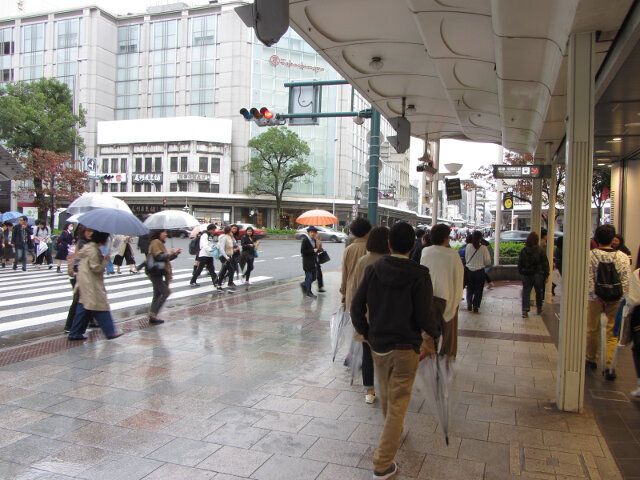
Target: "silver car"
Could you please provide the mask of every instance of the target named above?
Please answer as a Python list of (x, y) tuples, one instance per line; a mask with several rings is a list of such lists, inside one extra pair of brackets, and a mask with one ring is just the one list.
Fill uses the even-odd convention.
[[(343, 242), (347, 239), (347, 235), (341, 232), (335, 230), (328, 227), (318, 226), (318, 233), (322, 241), (329, 241), (338, 243)], [(297, 240), (301, 239), (306, 232), (306, 227), (296, 231), (295, 236)]]

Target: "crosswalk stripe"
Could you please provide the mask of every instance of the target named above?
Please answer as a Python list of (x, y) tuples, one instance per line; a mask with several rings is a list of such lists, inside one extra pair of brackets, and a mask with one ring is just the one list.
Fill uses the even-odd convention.
[[(5, 322), (0, 324), (0, 333), (18, 329), (46, 324), (61, 321), (66, 319), (71, 297), (69, 285), (65, 284), (65, 290), (69, 298), (65, 301), (45, 303), (44, 305), (35, 305), (31, 302), (38, 301), (38, 296), (28, 298), (29, 304), (23, 301), (18, 309), (2, 308), (2, 315), (6, 318), (18, 315), (27, 315), (29, 318)], [(149, 305), (151, 300), (152, 287), (133, 289), (108, 295), (112, 312), (135, 307), (145, 307)], [(205, 294), (207, 293), (207, 287), (211, 288), (210, 293), (214, 293), (213, 289), (204, 282), (200, 288), (191, 288), (188, 281), (176, 282), (171, 285), (172, 293), (170, 300)], [(268, 276), (257, 276), (250, 279), (252, 284), (263, 282), (273, 278)], [(63, 309), (57, 312), (33, 317), (33, 312), (54, 310)], [(145, 298), (127, 299), (128, 296), (146, 294)], [(181, 269), (182, 272), (191, 271), (188, 269)], [(191, 274), (184, 274), (180, 277), (187, 277)], [(131, 284), (122, 285), (127, 289)], [(63, 298), (61, 294), (54, 298)], [(119, 299), (120, 301), (112, 302)]]

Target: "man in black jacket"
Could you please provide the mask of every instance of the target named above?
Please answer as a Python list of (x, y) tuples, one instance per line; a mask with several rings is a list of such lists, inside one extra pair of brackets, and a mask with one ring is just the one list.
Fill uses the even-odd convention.
[(373, 478), (387, 479), (396, 474), (398, 469), (394, 459), (398, 450), (404, 422), (419, 361), (423, 330), (435, 340), (441, 335), (439, 325), (432, 319), (431, 308), (433, 293), (429, 270), (409, 259), (414, 243), (415, 234), (412, 227), (408, 223), (400, 222), (393, 225), (389, 233), (389, 245), (392, 255), (383, 257), (368, 267), (351, 303), (351, 318), (355, 329), (366, 338), (371, 348), (380, 391), (381, 405), (385, 421), (379, 443), (373, 458), (374, 471)]
[(312, 283), (316, 278), (317, 270), (317, 255), (318, 249), (316, 245), (317, 231), (317, 227), (311, 226), (307, 228), (307, 233), (303, 236), (301, 244), (301, 253), (303, 268), (305, 275), (305, 280), (301, 284), (302, 291), (307, 297), (316, 298), (316, 295), (312, 293), (311, 287)]
[(19, 224), (13, 228), (12, 234), (11, 245), (15, 250), (15, 259), (13, 269), (17, 271), (18, 261), (22, 261), (22, 270), (26, 272), (27, 258), (27, 252), (32, 245), (32, 241), (31, 237), (33, 233), (31, 229), (27, 224), (27, 217), (22, 215), (19, 219)]

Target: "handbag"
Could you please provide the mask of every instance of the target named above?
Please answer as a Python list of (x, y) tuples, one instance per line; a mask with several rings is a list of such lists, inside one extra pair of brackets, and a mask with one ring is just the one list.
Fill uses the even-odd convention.
[(259, 256), (259, 254), (257, 248), (254, 248), (254, 258), (258, 258)]
[(317, 260), (318, 258), (318, 263), (321, 264), (328, 263), (326, 262), (330, 261), (330, 258), (327, 252), (323, 250), (318, 254)]
[(164, 261), (156, 261), (154, 256), (150, 253), (147, 257), (146, 264), (146, 273), (159, 274), (164, 273), (166, 266)]

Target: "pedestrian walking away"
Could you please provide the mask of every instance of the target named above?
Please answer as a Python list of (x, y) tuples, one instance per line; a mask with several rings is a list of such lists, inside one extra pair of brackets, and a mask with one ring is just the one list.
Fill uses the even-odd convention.
[(631, 392), (632, 397), (640, 398), (640, 248), (636, 263), (636, 269), (630, 274), (629, 287), (629, 291), (626, 299), (626, 303), (630, 311), (629, 326), (631, 338), (633, 344), (632, 351), (637, 380), (637, 388)]
[(135, 264), (135, 260), (133, 250), (133, 238), (129, 236), (122, 236), (122, 240), (119, 248), (113, 260), (113, 264), (117, 267), (117, 274), (121, 274), (121, 267), (124, 259), (129, 267), (130, 274), (134, 274), (138, 273)]
[(26, 272), (27, 258), (27, 253), (33, 246), (32, 238), (33, 233), (31, 228), (27, 224), (27, 217), (22, 215), (19, 219), (19, 224), (12, 229), (11, 241), (10, 246), (15, 250), (15, 256), (13, 269), (17, 270), (19, 261), (22, 263), (22, 270)]
[[(438, 353), (452, 357), (457, 356), (458, 318), (459, 303), (463, 292), (464, 276), (464, 267), (458, 253), (450, 247), (449, 225), (443, 224), (437, 224), (431, 230), (431, 239), (434, 245), (427, 247), (422, 250), (420, 263), (429, 269), (433, 290), (432, 313), (442, 332), (442, 341)], [(431, 338), (426, 338), (427, 334), (423, 332), (424, 339), (427, 346)]]
[(228, 288), (235, 289), (236, 286), (233, 281), (235, 272), (235, 264), (233, 258), (234, 254), (239, 251), (240, 247), (235, 239), (232, 235), (232, 227), (228, 225), (224, 227), (223, 233), (219, 238), (218, 244), (219, 248), (220, 260), (222, 264), (218, 277), (217, 284), (217, 289), (222, 291), (222, 283), (226, 276), (228, 279)]
[(369, 220), (359, 217), (351, 222), (349, 226), (350, 232), (354, 239), (349, 246), (345, 248), (342, 263), (342, 276), (340, 290), (342, 296), (342, 300), (345, 305), (345, 311), (349, 311), (350, 305), (345, 302), (347, 285), (358, 260), (367, 253), (366, 244), (368, 235), (371, 229), (371, 225)]
[(146, 264), (146, 272), (153, 285), (153, 296), (150, 309), (149, 320), (149, 324), (160, 324), (165, 322), (158, 317), (159, 312), (171, 292), (169, 287), (172, 276), (171, 262), (182, 252), (182, 248), (176, 250), (172, 248), (168, 251), (165, 245), (165, 240), (167, 236), (167, 230), (154, 230), (150, 235), (149, 251)]
[(530, 299), (532, 287), (535, 291), (536, 305), (538, 315), (542, 315), (544, 297), (545, 283), (549, 280), (550, 270), (548, 259), (545, 250), (538, 243), (538, 234), (532, 231), (527, 237), (524, 248), (520, 251), (518, 262), (518, 271), (521, 277), (523, 286), (522, 295), (522, 317), (527, 319), (530, 308)]
[[(365, 269), (383, 256), (390, 254), (388, 243), (389, 228), (382, 226), (375, 226), (368, 234), (366, 245), (367, 253), (358, 260), (353, 271), (348, 283), (345, 297), (346, 299), (346, 305), (350, 305), (354, 295), (364, 275)], [(362, 378), (365, 396), (365, 403), (370, 404), (376, 402), (376, 395), (374, 385), (374, 370), (373, 359), (369, 345), (364, 337), (354, 329), (354, 341), (362, 342)]]
[(316, 240), (318, 236), (318, 231), (316, 227), (311, 226), (306, 229), (306, 232), (302, 238), (300, 250), (302, 260), (302, 264), (305, 277), (304, 281), (300, 285), (304, 295), (311, 298), (315, 298), (316, 296), (312, 291), (312, 282), (316, 279), (317, 271), (317, 253)]
[(66, 261), (68, 253), (68, 248), (73, 242), (73, 236), (71, 232), (73, 227), (72, 223), (66, 223), (63, 230), (56, 240), (56, 250), (57, 250), (55, 258), (57, 263), (57, 272), (61, 274), (61, 265), (63, 261)]
[(597, 370), (597, 355), (600, 345), (600, 328), (601, 316), (604, 312), (607, 319), (606, 332), (606, 356), (604, 360), (605, 376), (606, 380), (615, 380), (616, 374), (614, 370), (610, 368), (612, 358), (618, 339), (613, 332), (616, 317), (623, 295), (627, 293), (629, 288), (629, 262), (628, 257), (625, 253), (613, 249), (611, 245), (615, 235), (615, 228), (611, 225), (599, 225), (594, 233), (598, 248), (591, 249), (588, 270), (589, 278), (587, 328), (586, 367)]
[(257, 248), (260, 242), (254, 240), (254, 231), (252, 227), (247, 227), (245, 234), (242, 236), (241, 241), (240, 268), (243, 272), (246, 286), (250, 284), (250, 275), (254, 268), (254, 260), (256, 256)]
[(109, 239), (109, 233), (94, 231), (91, 236), (91, 240), (78, 252), (80, 262), (76, 279), (75, 289), (78, 294), (78, 301), (72, 326), (68, 336), (69, 340), (83, 340), (87, 338), (84, 334), (88, 325), (88, 321), (92, 318), (96, 319), (103, 333), (107, 339), (115, 339), (123, 334), (116, 330), (111, 314), (104, 283), (104, 274), (109, 257), (106, 245)]
[(190, 283), (190, 287), (198, 287), (197, 279), (205, 267), (207, 268), (214, 288), (216, 287), (216, 282), (217, 278), (215, 270), (213, 254), (213, 249), (215, 245), (214, 240), (215, 225), (209, 224), (205, 233), (201, 234), (198, 239), (199, 245), (198, 264), (192, 276)]
[(395, 459), (400, 443), (406, 414), (419, 362), (423, 331), (430, 335), (433, 345), (440, 334), (440, 328), (430, 313), (433, 292), (428, 268), (413, 262), (409, 257), (415, 242), (413, 227), (404, 222), (397, 222), (390, 228), (389, 237), (390, 256), (384, 256), (366, 268), (363, 278), (355, 294), (350, 307), (352, 322), (355, 328), (369, 343), (371, 347), (379, 389), (379, 394), (384, 423), (378, 445), (373, 455), (374, 479), (387, 479), (396, 474), (398, 469)]
[(491, 258), (489, 250), (486, 246), (481, 244), (482, 238), (482, 231), (474, 231), (472, 235), (472, 240), (470, 244), (467, 244), (465, 253), (466, 265), (468, 270), (467, 287), (467, 310), (475, 313), (479, 313), (484, 288), (485, 278), (484, 268), (491, 264)]

